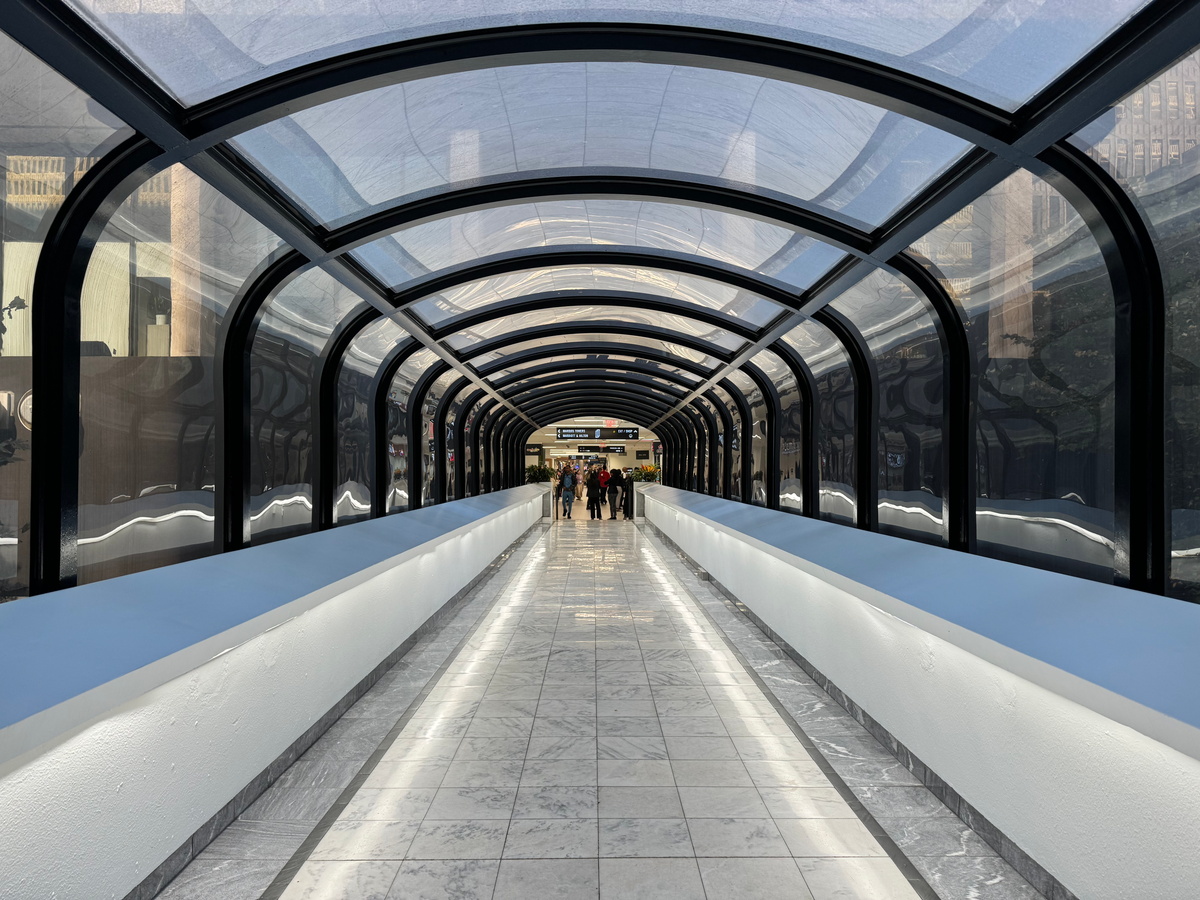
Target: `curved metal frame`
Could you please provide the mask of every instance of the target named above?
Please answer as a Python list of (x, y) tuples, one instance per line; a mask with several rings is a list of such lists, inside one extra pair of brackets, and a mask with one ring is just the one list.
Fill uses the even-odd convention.
[(797, 382), (804, 411), (802, 424), (803, 442), (800, 477), (801, 485), (801, 514), (806, 517), (815, 518), (819, 516), (819, 474), (817, 462), (817, 408), (818, 396), (815, 380), (808, 366), (797, 352), (784, 341), (779, 341), (771, 347), (789, 366)]
[[(410, 394), (408, 421), (408, 432), (410, 456), (408, 471), (409, 489), (409, 510), (420, 509), (425, 505), (423, 495), (423, 482), (425, 474), (423, 458), (427, 439), (425, 435), (423, 409), (428, 392), (432, 385), (452, 367), (443, 360), (438, 360), (424, 370)], [(433, 453), (435, 466), (434, 471), (436, 480), (436, 427), (434, 438), (435, 448)], [(436, 504), (436, 484), (433, 504)]]
[[(1168, 554), (1161, 446), (1163, 308), (1160, 273), (1145, 226), (1117, 184), (1059, 141), (1156, 73), (1163, 62), (1188, 53), (1200, 14), (1198, 2), (1150, 4), (1015, 114), (1005, 113), (931, 83), (860, 60), (780, 41), (665, 26), (589, 25), (528, 26), (440, 36), (323, 60), (184, 110), (63, 4), (50, 0), (17, 0), (8, 12), (5, 30), (142, 133), (117, 155), (106, 156), (72, 192), (55, 220), (38, 265), (34, 291), (34, 386), (48, 408), (35, 439), (31, 551), (31, 589), (35, 592), (73, 583), (79, 472), (69, 451), (78, 440), (78, 294), (92, 245), (107, 216), (101, 208), (119, 184), (196, 154), (192, 167), (314, 261), (330, 258), (321, 227), (309, 224), (274, 190), (245, 171), (218, 142), (224, 137), (328, 99), (423, 75), (489, 65), (536, 61), (549, 53), (595, 59), (627, 54), (753, 71), (863, 99), (966, 137), (999, 157), (973, 154), (872, 235), (871, 254), (885, 260), (1018, 165), (1052, 167), (1058, 190), (1089, 202), (1075, 205), (1087, 217), (1095, 214), (1118, 306), (1117, 495), (1117, 581), (1136, 588), (1163, 590)], [(815, 306), (855, 278), (860, 267), (844, 266), (809, 295)], [(352, 266), (338, 262), (339, 277), (362, 287), (377, 301), (380, 292)], [(230, 496), (223, 499), (219, 545), (237, 543), (236, 529), (226, 529)], [(959, 508), (952, 510), (960, 543), (970, 543)], [(109, 186), (101, 200), (81, 190), (88, 181)], [(1139, 303), (1131, 302), (1140, 286), (1148, 289)]]
[(863, 337), (846, 316), (831, 307), (826, 307), (814, 315), (814, 319), (831, 331), (839, 340), (849, 359), (855, 382), (855, 423), (854, 430), (856, 527), (865, 530), (878, 530), (878, 378), (873, 356)]
[[(373, 437), (370, 455), (373, 479), (372, 490), (372, 518), (382, 517), (387, 514), (387, 499), (391, 489), (392, 471), (386, 455), (382, 450), (388, 444), (387, 423), (387, 396), (391, 385), (401, 367), (411, 354), (422, 348), (416, 341), (409, 340), (390, 350), (380, 365), (372, 382), (371, 412), (368, 431)], [(412, 405), (410, 395), (408, 407), (411, 411)], [(408, 461), (411, 470), (411, 454)]]

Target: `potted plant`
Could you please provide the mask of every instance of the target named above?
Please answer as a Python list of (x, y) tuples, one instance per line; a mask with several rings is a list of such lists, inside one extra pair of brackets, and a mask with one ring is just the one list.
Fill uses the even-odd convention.
[(553, 470), (548, 466), (544, 464), (536, 464), (526, 467), (526, 484), (545, 483), (552, 481), (554, 476)]

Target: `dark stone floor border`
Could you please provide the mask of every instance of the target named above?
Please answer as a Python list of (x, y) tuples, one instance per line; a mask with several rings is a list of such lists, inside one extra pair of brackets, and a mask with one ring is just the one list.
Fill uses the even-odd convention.
[[(194, 859), (254, 802), (336, 722), (426, 635), (440, 626), (445, 618), (457, 611), (481, 584), (492, 577), (534, 530), (541, 527), (540, 519), (504, 550), (473, 579), (430, 616), (415, 632), (386, 657), (275, 759), (234, 796), (225, 806), (199, 828), (144, 879), (125, 896), (122, 900), (152, 900)], [(419, 703), (424, 691), (414, 703)]]
[(1077, 896), (967, 801), (951, 786), (768, 625), (731, 591), (714, 578), (658, 527), (647, 521), (644, 526), (681, 559), (700, 579), (709, 582), (733, 610), (750, 620), (852, 717), (861, 725), (955, 815), (969, 827), (1036, 890), (1049, 900), (1080, 900)]

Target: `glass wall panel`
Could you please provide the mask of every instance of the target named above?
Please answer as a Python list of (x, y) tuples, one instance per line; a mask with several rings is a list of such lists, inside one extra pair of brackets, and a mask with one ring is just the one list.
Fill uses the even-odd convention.
[[(701, 397), (694, 401), (698, 407), (706, 408), (711, 413), (714, 429), (709, 433), (712, 443), (706, 463), (705, 485), (700, 489), (715, 496), (721, 496), (721, 487), (723, 483), (723, 452), (722, 421), (714, 405), (705, 397)], [(716, 490), (711, 489), (715, 482)]]
[[(456, 483), (455, 465), (457, 454), (455, 435), (458, 421), (462, 411), (463, 404), (473, 392), (473, 386), (468, 383), (461, 387), (453, 399), (447, 413), (445, 425), (446, 469), (446, 491), (445, 495), (448, 501), (455, 499)], [(462, 378), (461, 374), (454, 372), (458, 377), (450, 381), (452, 385)]]
[(1114, 297), (1096, 241), (1074, 208), (1046, 183), (1027, 172), (1018, 172), (932, 232), (916, 248), (941, 267), (967, 324), (976, 392), (978, 476), (977, 534), (980, 553), (1106, 581), (1112, 580), (1114, 516), (1113, 397), (1114, 365)]
[(853, 526), (856, 522), (855, 461), (854, 431), (856, 399), (854, 379), (849, 360), (834, 334), (817, 322), (809, 319), (783, 337), (800, 355), (812, 371), (817, 391), (817, 456), (819, 487), (819, 518)]
[(339, 375), (337, 420), (338, 424), (337, 487), (335, 492), (334, 519), (336, 524), (345, 524), (369, 517), (375, 479), (371, 464), (370, 447), (375, 438), (371, 431), (371, 405), (374, 401), (372, 386), (385, 357), (393, 348), (409, 339), (407, 332), (390, 319), (379, 319), (367, 326), (351, 343), (343, 360)]
[(1166, 500), (1171, 518), (1171, 555), (1168, 594), (1200, 603), (1200, 260), (1196, 251), (1200, 235), (1200, 133), (1197, 114), (1197, 86), (1200, 82), (1200, 54), (1190, 54), (1127, 97), (1075, 138), (1131, 195), (1150, 224), (1162, 270), (1166, 297)]
[(723, 453), (722, 464), (731, 466), (730, 480), (730, 494), (729, 499), (739, 501), (743, 498), (742, 460), (743, 442), (742, 420), (739, 408), (728, 391), (721, 387), (714, 387), (713, 392), (725, 407), (731, 419), (729, 430), (721, 435)]
[(0, 172), (4, 180), (4, 200), (0, 208), (0, 459), (0, 602), (27, 595), (29, 582), (30, 476), (30, 449), (32, 418), (32, 345), (31, 312), (34, 277), (43, 239), (51, 221), (79, 179), (106, 152), (131, 133), (118, 119), (8, 37), (0, 33)]
[[(436, 454), (435, 427), (436, 413), (441, 401), (449, 387), (462, 376), (456, 370), (449, 370), (435, 380), (427, 389), (421, 408), (423, 444), (420, 449), (421, 473), (421, 506), (430, 506), (437, 504), (436, 487)], [(413, 449), (415, 459), (417, 448)]]
[[(464, 471), (463, 496), (468, 497), (474, 495), (473, 484), (473, 478), (477, 478), (481, 486), (483, 479), (482, 462), (475, 443), (471, 441), (471, 431), (475, 424), (483, 406), (490, 398), (484, 395), (467, 411), (466, 416), (461, 427), (462, 441), (462, 450), (464, 457)], [(472, 392), (472, 388), (467, 390), (468, 395)]]
[(747, 374), (739, 369), (726, 376), (740, 391), (749, 406), (751, 433), (751, 444), (742, 451), (750, 453), (751, 482), (746, 500), (754, 505), (767, 506), (767, 500), (765, 467), (767, 461), (766, 444), (771, 438), (768, 433), (767, 408), (767, 401), (757, 383)]
[(80, 584), (212, 553), (214, 531), (214, 351), (219, 324), (231, 300), (258, 263), (279, 246), (281, 241), (231, 201), (179, 164), (150, 179), (125, 200), (106, 227), (92, 255), (81, 297), (81, 427), (78, 573)]
[(316, 429), (312, 418), (317, 360), (338, 322), (367, 306), (364, 301), (318, 268), (300, 274), (276, 292), (266, 304), (253, 338), (251, 361), (251, 528), (253, 544), (311, 530), (313, 507), (310, 455)]
[(930, 304), (896, 277), (878, 269), (830, 305), (845, 315), (863, 336), (873, 356), (878, 380), (878, 452), (877, 469), (879, 504), (878, 519), (880, 532), (936, 543), (945, 543), (946, 535), (943, 496), (943, 369), (942, 348)]
[(617, 199), (570, 199), (487, 208), (444, 217), (406, 228), (352, 251), (352, 255), (392, 288), (403, 289), (407, 283), (430, 273), (501, 254), (553, 246), (605, 245), (667, 251), (694, 256), (770, 276), (801, 290), (810, 286), (845, 254), (781, 224), (771, 223), (729, 211), (681, 204)]
[[(456, 350), (463, 350), (484, 341), (532, 328), (570, 323), (578, 323), (582, 329), (593, 323), (615, 323), (639, 325), (676, 333), (702, 341), (724, 350), (737, 352), (745, 343), (745, 338), (696, 320), (659, 311), (597, 305), (580, 306), (538, 310), (505, 316), (444, 337), (445, 344)], [(611, 339), (622, 341), (624, 336), (614, 334)]]
[(780, 509), (798, 514), (803, 510), (803, 496), (802, 466), (804, 455), (805, 432), (803, 403), (795, 374), (780, 355), (771, 351), (763, 351), (750, 360), (771, 381), (779, 398), (780, 406), (780, 420), (777, 426), (778, 434), (772, 437), (778, 442), (780, 474)]
[[(761, 35), (826, 48), (907, 71), (1013, 109), (1051, 81), (1144, 5), (1134, 0), (1119, 0), (1084, 8), (1068, 3), (995, 6), (978, 0), (953, 5), (862, 3), (848, 16), (842, 7), (791, 0), (765, 4), (730, 4), (714, 0), (613, 4), (495, 0), (464, 0), (446, 5), (418, 0), (383, 0), (370, 4), (312, 4), (303, 7), (280, 0), (247, 0), (241, 4), (199, 7), (158, 3), (125, 4), (102, 0), (69, 0), (70, 4), (144, 70), (189, 105), (307, 63), (393, 42), (478, 28), (521, 25), (539, 22), (627, 22), (691, 26)], [(586, 103), (587, 94), (573, 91), (570, 98)], [(714, 102), (703, 107), (715, 117), (720, 106)], [(643, 82), (635, 81), (630, 89), (644, 91)]]
[(418, 301), (412, 308), (426, 323), (444, 328), (454, 316), (477, 310), (504, 300), (557, 291), (585, 291), (595, 294), (606, 291), (647, 294), (699, 305), (714, 310), (718, 310), (753, 327), (761, 327), (780, 315), (783, 307), (758, 295), (709, 279), (659, 269), (611, 266), (566, 267), (561, 266), (527, 270), (471, 282)]
[[(962, 141), (936, 129), (852, 99), (793, 84), (712, 69), (633, 63), (589, 63), (527, 65), (438, 76), (335, 100), (240, 135), (235, 145), (296, 201), (325, 224), (337, 224), (410, 195), (466, 179), (543, 170), (589, 167), (651, 168), (686, 178), (698, 175), (732, 180), (780, 192), (871, 224), (879, 224), (966, 149)], [(438, 98), (454, 96), (450, 108)]]
[(388, 513), (405, 511), (410, 508), (409, 481), (410, 460), (422, 456), (422, 448), (409, 447), (409, 415), (420, 416), (420, 410), (413, 409), (410, 401), (411, 393), (424, 371), (439, 359), (431, 349), (423, 348), (416, 351), (403, 362), (393, 379), (387, 398), (387, 438), (385, 447), (392, 469), (391, 482), (387, 489), (386, 509)]

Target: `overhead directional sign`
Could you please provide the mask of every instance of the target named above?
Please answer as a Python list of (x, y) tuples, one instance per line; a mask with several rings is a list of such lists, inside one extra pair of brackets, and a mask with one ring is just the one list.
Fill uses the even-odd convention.
[(576, 449), (581, 453), (601, 453), (606, 454), (621, 455), (625, 454), (625, 445), (591, 445), (579, 444)]
[(557, 440), (639, 440), (639, 429), (635, 427), (621, 427), (617, 428), (601, 427), (557, 427)]

